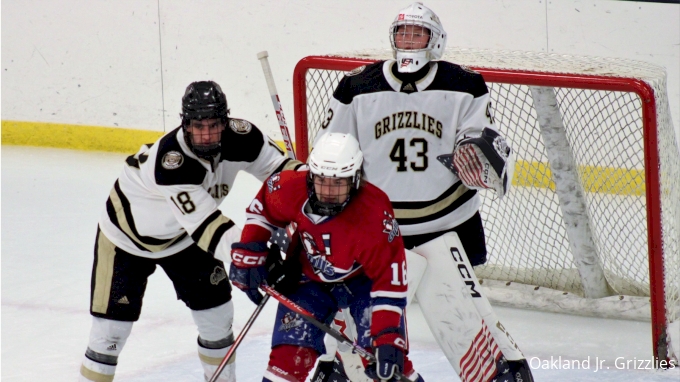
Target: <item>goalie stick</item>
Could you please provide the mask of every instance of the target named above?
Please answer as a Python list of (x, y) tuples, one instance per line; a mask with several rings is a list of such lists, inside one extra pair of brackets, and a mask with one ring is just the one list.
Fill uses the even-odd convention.
[(271, 98), (275, 111), (286, 149), (288, 157), (292, 159), (297, 159), (293, 148), (291, 139), (278, 94), (274, 81), (272, 72), (268, 60), (268, 51), (262, 51), (257, 54), (257, 58), (260, 60)]
[[(375, 362), (377, 361), (374, 355), (351, 341), (340, 332), (332, 328), (317, 320), (313, 315), (313, 314), (286, 297), (268, 285), (261, 285), (261, 289), (267, 293), (267, 296), (271, 296), (285, 306), (303, 317), (315, 326), (340, 342), (350, 347), (363, 358), (370, 362)], [(394, 374), (400, 381), (413, 382), (398, 371)]]
[(254, 322), (261, 312), (269, 298), (269, 294), (264, 295), (262, 300), (253, 313), (238, 336), (210, 379), (209, 378), (209, 382), (215, 382), (235, 352), (236, 349), (242, 341), (246, 334), (249, 330)]

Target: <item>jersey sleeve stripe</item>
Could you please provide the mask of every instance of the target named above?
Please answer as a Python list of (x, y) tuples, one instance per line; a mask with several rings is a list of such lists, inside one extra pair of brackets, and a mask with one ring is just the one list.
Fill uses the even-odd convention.
[(407, 301), (405, 294), (403, 298), (372, 297), (371, 300), (371, 306), (388, 306), (402, 308), (402, 309), (406, 307)]
[(431, 221), (444, 216), (462, 205), (476, 195), (477, 191), (467, 188), (463, 183), (459, 181), (437, 198), (431, 201), (421, 202), (391, 202), (395, 213), (395, 217), (400, 225), (405, 224), (416, 224)]
[(396, 299), (398, 300), (405, 299), (407, 295), (407, 292), (396, 292), (378, 291), (374, 291), (370, 293), (370, 296), (373, 300), (377, 301), (381, 299)]
[(372, 313), (376, 312), (377, 311), (390, 311), (398, 314), (401, 315), (403, 314), (403, 310), (402, 308), (391, 305), (373, 305), (372, 308)]
[(268, 144), (274, 148), (283, 155), (287, 155), (286, 154), (276, 143), (271, 140), (271, 138), (268, 138)]
[(207, 217), (196, 230), (192, 233), (191, 237), (201, 249), (209, 253), (213, 254), (223, 234), (230, 228), (234, 226), (235, 223), (221, 213), (221, 211), (217, 210)]
[(152, 237), (140, 235), (136, 229), (129, 201), (122, 191), (118, 181), (116, 181), (111, 191), (108, 199), (106, 203), (107, 212), (108, 216), (112, 223), (132, 241), (134, 245), (141, 250), (152, 252), (159, 252), (182, 240), (188, 234), (185, 232), (171, 239), (160, 239)]
[(303, 163), (297, 160), (287, 159), (272, 173), (275, 173), (287, 170), (296, 170), (303, 165)]

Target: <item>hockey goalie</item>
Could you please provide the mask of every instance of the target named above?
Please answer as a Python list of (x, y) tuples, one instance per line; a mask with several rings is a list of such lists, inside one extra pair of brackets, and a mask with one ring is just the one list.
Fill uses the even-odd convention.
[[(462, 381), (532, 381), (531, 372), (524, 356), (496, 316), (474, 273), (473, 267), (485, 263), (487, 259), (484, 230), (479, 210), (481, 203), (479, 190), (493, 190), (500, 199), (509, 191), (514, 166), (512, 150), (496, 127), (487, 86), (480, 74), (463, 66), (440, 60), (446, 45), (447, 35), (437, 15), (421, 3), (414, 3), (399, 11), (390, 27), (389, 36), (394, 58), (365, 65), (348, 72), (335, 89), (326, 111), (326, 118), (316, 139), (330, 133), (346, 133), (356, 136), (365, 155), (364, 170), (366, 179), (388, 193), (407, 252), (409, 302), (415, 295), (433, 334), (450, 363)], [(312, 381), (362, 381), (361, 362), (350, 353), (338, 348), (338, 357), (334, 357), (333, 342), (329, 341), (327, 351)], [(354, 326), (339, 313), (336, 323), (351, 335)]]

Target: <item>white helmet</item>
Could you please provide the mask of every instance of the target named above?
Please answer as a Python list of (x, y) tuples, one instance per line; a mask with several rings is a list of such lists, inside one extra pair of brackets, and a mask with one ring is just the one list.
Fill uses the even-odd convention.
[[(447, 36), (439, 19), (435, 13), (420, 2), (416, 2), (401, 10), (390, 27), (389, 35), (394, 57), (397, 61), (399, 72), (409, 73), (416, 72), (430, 61), (440, 59), (442, 56), (445, 48)], [(398, 27), (404, 25), (411, 25), (424, 27), (429, 30), (430, 36), (427, 46), (421, 49), (398, 49), (395, 42)]]
[[(307, 183), (308, 195), (313, 212), (320, 215), (329, 216), (335, 215), (344, 209), (351, 197), (359, 189), (361, 181), (363, 157), (358, 141), (352, 135), (339, 133), (326, 133), (318, 140), (309, 157), (308, 164), (310, 169)], [(315, 178), (321, 179), (326, 178), (349, 178), (349, 188), (345, 187), (342, 194), (337, 194), (338, 200), (320, 200), (315, 190), (314, 184)]]

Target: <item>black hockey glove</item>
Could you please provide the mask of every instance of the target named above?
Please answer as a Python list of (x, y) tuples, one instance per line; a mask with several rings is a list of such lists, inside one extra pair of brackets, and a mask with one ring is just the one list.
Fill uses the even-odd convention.
[(299, 260), (299, 248), (295, 251), (290, 250), (285, 260), (282, 258), (279, 246), (275, 244), (271, 246), (266, 266), (268, 272), (266, 280), (267, 284), (283, 295), (288, 295), (297, 289), (302, 273), (302, 266)]

